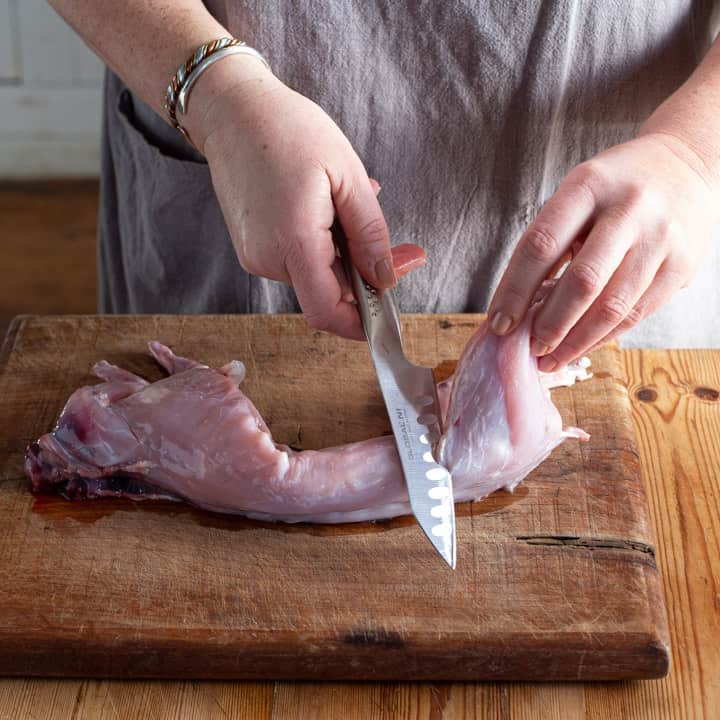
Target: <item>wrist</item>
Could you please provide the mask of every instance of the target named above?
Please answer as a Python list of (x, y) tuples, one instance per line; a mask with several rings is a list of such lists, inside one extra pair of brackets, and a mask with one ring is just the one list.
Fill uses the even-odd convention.
[(238, 54), (225, 57), (207, 68), (198, 78), (187, 101), (186, 113), (182, 117), (182, 123), (197, 149), (204, 154), (207, 140), (217, 127), (221, 108), (225, 105), (224, 100), (231, 95), (236, 96), (241, 100), (270, 90), (281, 84), (278, 80), (259, 58), (244, 54)]
[(638, 137), (651, 139), (660, 144), (676, 158), (686, 165), (710, 191), (717, 192), (720, 188), (720, 154), (707, 147), (701, 147), (697, 139), (680, 128), (672, 126), (658, 125), (652, 123), (642, 127)]
[(690, 167), (714, 191), (720, 190), (720, 142), (718, 142), (717, 123), (708, 100), (692, 88), (681, 88), (664, 102), (642, 125), (639, 132), (639, 137), (654, 137), (663, 144)]

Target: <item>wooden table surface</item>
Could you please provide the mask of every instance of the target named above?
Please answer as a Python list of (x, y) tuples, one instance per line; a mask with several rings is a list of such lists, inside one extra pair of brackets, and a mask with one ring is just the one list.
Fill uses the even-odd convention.
[(524, 684), (494, 683), (470, 684), (238, 682), (146, 682), (0, 679), (0, 719), (103, 718), (248, 718), (252, 719), (325, 718), (360, 719), (399, 718), (436, 720), (454, 718), (513, 720), (599, 720), (603, 718), (710, 720), (720, 717), (720, 351), (689, 351), (635, 350), (623, 352), (633, 407), (633, 417), (657, 539), (658, 561), (663, 579), (672, 645), (672, 669), (664, 680), (599, 684)]

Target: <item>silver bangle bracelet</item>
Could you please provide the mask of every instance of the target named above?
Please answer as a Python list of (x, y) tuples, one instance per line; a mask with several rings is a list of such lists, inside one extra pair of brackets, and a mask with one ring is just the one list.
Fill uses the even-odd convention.
[(164, 99), (164, 106), (170, 122), (184, 137), (190, 144), (194, 145), (187, 132), (177, 119), (177, 114), (186, 115), (191, 88), (201, 74), (211, 65), (222, 58), (232, 54), (242, 54), (249, 55), (258, 59), (271, 71), (269, 64), (259, 52), (237, 38), (223, 37), (204, 44), (198, 48), (176, 72), (173, 76), (167, 88)]
[(177, 96), (176, 109), (176, 114), (185, 115), (187, 111), (187, 105), (191, 88), (203, 72), (213, 64), (219, 60), (230, 55), (239, 54), (244, 54), (254, 57), (262, 62), (269, 71), (270, 66), (262, 55), (255, 49), (243, 44), (224, 48), (216, 51), (202, 60), (192, 71), (187, 77)]

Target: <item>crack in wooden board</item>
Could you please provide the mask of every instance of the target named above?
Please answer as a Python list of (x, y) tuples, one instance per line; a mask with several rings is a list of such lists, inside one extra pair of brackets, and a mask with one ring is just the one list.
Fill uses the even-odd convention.
[(516, 540), (535, 545), (562, 546), (569, 547), (610, 549), (648, 554), (654, 557), (656, 549), (648, 543), (619, 538), (599, 538), (564, 536), (517, 536)]

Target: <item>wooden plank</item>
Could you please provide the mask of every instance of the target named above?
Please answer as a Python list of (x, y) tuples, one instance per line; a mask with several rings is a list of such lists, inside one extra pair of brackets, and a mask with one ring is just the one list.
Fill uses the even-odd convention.
[[(643, 677), (665, 673), (667, 646), (659, 584), (617, 347), (596, 353), (596, 380), (557, 392), (555, 398), (567, 421), (585, 427), (594, 436), (590, 444), (567, 443), (556, 451), (521, 491), (458, 507), (459, 571), (453, 574), (438, 561), (411, 518), (336, 527), (269, 525), (160, 504), (33, 502), (20, 472), (24, 446), (49, 427), (71, 390), (89, 381), (88, 367), (101, 356), (152, 377), (161, 375), (143, 352), (148, 338), (159, 338), (186, 354), (217, 364), (239, 355), (249, 366), (245, 390), (257, 402), (279, 441), (313, 448), (375, 436), (389, 428), (367, 354), (358, 345), (309, 330), (299, 316), (144, 316), (27, 318), (19, 324), (0, 376), (0, 528), (0, 571), (14, 581), (0, 590), (0, 672), (129, 676), (494, 679)], [(407, 316), (404, 320), (409, 355), (430, 366), (454, 361), (480, 319), (466, 316)]]
[(262, 720), (270, 720), (273, 700), (273, 683), (247, 683), (231, 686), (226, 683), (206, 682), (193, 682), (177, 683), (156, 681), (131, 684), (110, 681), (86, 683), (85, 700), (74, 717), (80, 720), (134, 720), (138, 718), (172, 717), (178, 720), (224, 720), (245, 717)]
[(362, 685), (355, 683), (278, 683), (273, 710), (273, 720), (332, 720), (349, 718), (415, 720), (419, 718), (489, 718), (501, 720), (502, 685), (461, 685), (451, 687), (466, 688), (468, 697), (463, 696), (460, 702), (450, 697), (451, 686), (447, 684), (393, 683)]
[(642, 703), (647, 706), (678, 708), (677, 717), (716, 717), (720, 704), (720, 353), (712, 351), (634, 351), (624, 353), (627, 372), (632, 379), (629, 388), (638, 443), (648, 480), (647, 489), (653, 521), (658, 533), (658, 559), (664, 583), (673, 651), (673, 670), (658, 693), (652, 685), (643, 688)]
[(186, 682), (179, 683), (158, 681), (130, 683), (111, 681), (7, 679), (0, 681), (0, 718), (21, 718), (25, 720), (50, 720), (57, 718), (79, 720), (135, 720), (139, 718), (173, 718), (179, 720), (222, 720), (239, 717), (257, 720), (270, 720), (273, 700), (273, 683), (247, 683), (241, 684)]
[(31, 720), (41, 720), (56, 718), (66, 719), (72, 717), (77, 704), (82, 702), (83, 681), (41, 680), (15, 679), (5, 679), (0, 682), (0, 718), (21, 718)]

